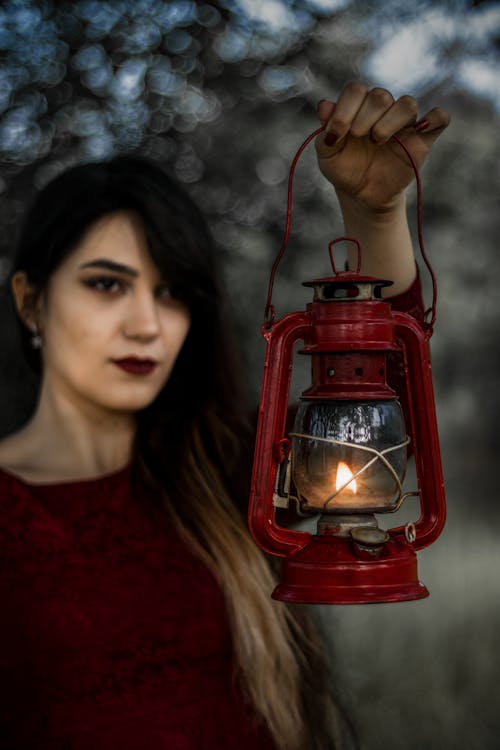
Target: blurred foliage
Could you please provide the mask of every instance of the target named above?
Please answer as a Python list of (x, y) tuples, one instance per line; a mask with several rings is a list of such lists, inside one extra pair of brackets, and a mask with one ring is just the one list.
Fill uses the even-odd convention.
[[(289, 161), (298, 141), (314, 124), (314, 105), (320, 96), (333, 95), (347, 79), (357, 76), (378, 81), (398, 94), (408, 90), (423, 96), (440, 88), (485, 98), (499, 108), (498, 47), (494, 42), (500, 35), (500, 9), (497, 3), (482, 3), (480, 9), (463, 2), (409, 4), (397, 1), (356, 3), (349, 0), (232, 0), (216, 3), (118, 0), (65, 2), (7, 0), (0, 10), (0, 47), (4, 55), (0, 70), (0, 151), (4, 197), (0, 215), (3, 225), (16, 223), (27, 192), (42, 185), (66, 166), (80, 161), (105, 158), (117, 152), (138, 150), (169, 165), (178, 178), (189, 186), (206, 211), (223, 246), (254, 263), (268, 257), (261, 233), (276, 230), (282, 222), (283, 192)], [(308, 171), (298, 186), (295, 225), (299, 235), (318, 239), (328, 228), (317, 174)]]

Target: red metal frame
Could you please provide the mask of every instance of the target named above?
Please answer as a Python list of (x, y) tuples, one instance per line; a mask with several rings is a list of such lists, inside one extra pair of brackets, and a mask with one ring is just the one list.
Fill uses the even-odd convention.
[[(407, 314), (391, 311), (389, 302), (378, 299), (354, 300), (313, 301), (304, 312), (291, 313), (262, 331), (267, 343), (256, 443), (249, 511), (249, 526), (255, 541), (267, 552), (284, 558), (282, 570), (283, 580), (272, 596), (290, 601), (330, 603), (356, 603), (375, 601), (397, 601), (425, 597), (428, 592), (418, 580), (415, 551), (429, 545), (439, 536), (445, 521), (445, 499), (431, 373), (428, 338), (416, 320)], [(380, 354), (400, 350), (403, 354), (408, 399), (407, 429), (413, 445), (420, 495), (421, 515), (415, 525), (417, 539), (411, 544), (406, 540), (404, 527), (389, 530), (390, 537), (378, 559), (359, 559), (348, 539), (313, 534), (283, 528), (277, 523), (273, 497), (277, 473), (283, 451), (294, 345), (300, 339), (306, 344), (302, 352), (322, 362), (322, 366), (313, 366), (313, 385), (302, 396), (306, 398), (328, 398), (328, 385), (317, 373), (324, 373), (329, 358), (348, 353), (355, 361), (359, 353), (365, 363), (367, 355), (380, 358)], [(364, 367), (368, 374), (348, 390), (347, 383), (331, 388), (331, 398), (392, 398), (392, 393), (386, 383), (376, 383), (369, 368)], [(377, 282), (357, 274), (341, 273), (334, 278), (308, 282), (308, 286), (342, 283)]]

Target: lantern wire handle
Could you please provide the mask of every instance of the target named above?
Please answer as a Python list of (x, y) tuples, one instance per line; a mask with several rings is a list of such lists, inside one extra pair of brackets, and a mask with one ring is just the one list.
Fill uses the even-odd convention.
[(275, 309), (271, 302), (275, 276), (276, 272), (287, 246), (289, 238), (291, 222), (293, 177), (297, 163), (304, 150), (315, 137), (325, 130), (325, 126), (321, 126), (310, 134), (301, 145), (296, 153), (291, 165), (288, 179), (287, 202), (287, 209), (285, 231), (283, 241), (277, 256), (272, 266), (264, 315), (264, 325), (267, 330), (272, 327), (275, 317)]
[[(432, 303), (431, 307), (426, 310), (424, 314), (428, 336), (432, 335), (433, 329), (436, 319), (437, 289), (436, 277), (426, 253), (424, 246), (423, 235), (423, 221), (422, 216), (423, 212), (422, 201), (422, 188), (419, 170), (412, 154), (398, 136), (394, 135), (391, 138), (396, 141), (405, 152), (412, 166), (415, 175), (417, 192), (417, 229), (419, 246), (422, 257), (431, 277), (433, 294)], [(430, 316), (430, 320), (426, 319)]]
[(330, 259), (333, 271), (337, 276), (340, 272), (337, 270), (333, 254), (333, 246), (338, 243), (342, 241), (349, 241), (355, 243), (357, 248), (357, 257), (356, 274), (360, 274), (361, 262), (361, 247), (360, 243), (357, 239), (343, 236), (331, 241), (328, 246)]
[[(268, 331), (272, 326), (275, 319), (275, 309), (272, 303), (272, 296), (275, 278), (277, 270), (288, 244), (291, 224), (293, 178), (298, 161), (303, 152), (312, 140), (325, 130), (325, 124), (312, 132), (300, 146), (295, 155), (290, 168), (288, 180), (287, 197), (287, 210), (284, 237), (279, 251), (271, 270), (264, 315), (264, 328)], [(417, 192), (417, 221), (419, 246), (422, 257), (431, 277), (433, 294), (432, 305), (424, 313), (425, 328), (429, 339), (432, 334), (436, 318), (437, 288), (436, 278), (424, 247), (422, 213), (422, 189), (419, 171), (416, 163), (411, 153), (398, 136), (393, 135), (392, 139), (398, 143), (407, 156), (415, 175)], [(355, 242), (358, 247), (358, 267), (356, 272), (359, 273), (359, 264), (360, 260), (359, 243), (355, 238), (343, 237), (333, 241), (329, 245), (330, 258), (334, 266), (331, 249), (333, 244), (342, 240)]]

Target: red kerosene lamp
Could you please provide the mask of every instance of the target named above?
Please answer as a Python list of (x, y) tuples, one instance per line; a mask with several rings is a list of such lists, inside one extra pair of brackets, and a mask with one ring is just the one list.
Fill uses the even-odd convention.
[[(362, 250), (358, 247), (357, 271), (337, 271), (332, 253), (336, 240), (328, 245), (334, 275), (304, 283), (315, 292), (305, 311), (291, 313), (276, 322), (270, 302), (275, 271), (287, 244), (291, 201), (284, 243), (272, 271), (263, 335), (267, 342), (249, 510), (249, 526), (254, 539), (266, 552), (282, 557), (282, 580), (272, 595), (282, 601), (337, 604), (399, 601), (423, 598), (429, 593), (418, 579), (416, 551), (434, 542), (445, 522), (445, 501), (428, 344), (435, 316), (435, 293), (432, 321), (424, 327), (408, 314), (393, 311), (381, 295), (382, 288), (391, 282), (359, 274)], [(312, 384), (302, 393), (292, 432), (285, 433), (294, 346), (298, 340), (305, 343), (300, 353), (311, 357)], [(376, 515), (397, 511), (409, 495), (419, 495), (421, 512), (419, 520), (387, 531), (379, 528)], [(277, 522), (277, 508), (287, 508), (292, 496), (298, 502), (301, 514), (319, 514), (316, 534), (287, 528)], [(403, 393), (396, 393), (387, 383), (388, 357), (396, 351), (403, 361)], [(403, 490), (408, 445), (414, 453), (418, 489), (409, 493)], [(290, 177), (289, 200), (293, 170), (300, 153), (321, 128), (306, 139), (295, 158)], [(418, 170), (404, 145), (398, 140), (414, 165), (420, 197)], [(421, 243), (423, 258), (428, 263)]]

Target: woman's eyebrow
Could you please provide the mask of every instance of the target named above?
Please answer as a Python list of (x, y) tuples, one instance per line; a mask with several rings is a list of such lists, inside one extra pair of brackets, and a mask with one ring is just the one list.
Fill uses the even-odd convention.
[(82, 264), (79, 268), (100, 268), (136, 277), (140, 274), (138, 271), (126, 265), (105, 259), (98, 259)]

